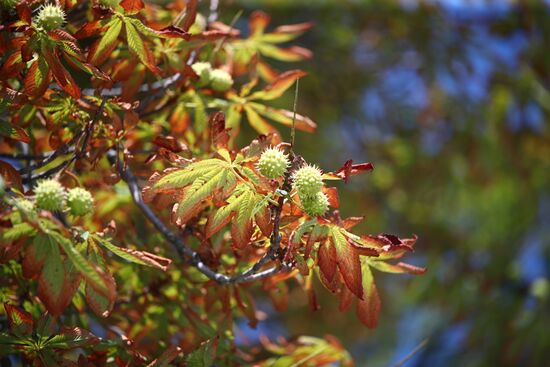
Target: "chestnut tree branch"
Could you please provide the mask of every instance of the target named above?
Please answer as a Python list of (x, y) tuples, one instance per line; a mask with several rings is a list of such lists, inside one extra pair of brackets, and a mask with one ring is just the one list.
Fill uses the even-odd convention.
[[(118, 164), (118, 169), (121, 179), (127, 184), (134, 202), (153, 225), (174, 248), (179, 255), (183, 258), (188, 258), (191, 265), (193, 266), (208, 278), (222, 285), (233, 284), (246, 283), (262, 279), (292, 268), (291, 264), (284, 263), (262, 271), (259, 271), (264, 264), (271, 260), (276, 259), (276, 253), (280, 246), (280, 240), (279, 227), (282, 204), (275, 209), (275, 218), (274, 229), (270, 244), (270, 248), (265, 255), (247, 271), (230, 276), (215, 271), (205, 264), (198, 252), (189, 247), (182, 238), (168, 228), (166, 225), (143, 200), (137, 179), (129, 167), (122, 164)], [(115, 151), (112, 150), (107, 154), (111, 164), (117, 164), (117, 156)]]

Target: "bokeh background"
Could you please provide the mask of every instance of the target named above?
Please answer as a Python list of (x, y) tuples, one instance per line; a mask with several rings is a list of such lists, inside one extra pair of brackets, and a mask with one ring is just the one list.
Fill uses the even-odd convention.
[[(541, 1), (432, 0), (326, 1), (221, 1), (220, 17), (229, 23), (240, 8), (246, 11), (235, 25), (246, 32), (246, 17), (254, 8), (268, 12), (276, 25), (314, 20), (316, 27), (297, 41), (314, 52), (314, 59), (294, 65), (310, 73), (300, 83), (299, 112), (307, 114), (320, 124), (317, 135), (297, 134), (297, 149), (310, 161), (319, 162), (324, 169), (336, 169), (346, 160), (374, 162), (374, 172), (352, 179), (341, 191), (342, 213), (347, 216), (366, 214), (367, 220), (357, 229), (365, 233), (387, 232), (407, 236), (416, 233), (420, 239), (409, 262), (429, 268), (421, 278), (375, 274), (382, 298), (382, 315), (378, 329), (370, 331), (360, 324), (353, 312), (339, 314), (336, 299), (319, 287), (322, 310), (310, 313), (305, 295), (294, 290), (288, 312), (272, 313), (268, 301), (258, 303), (269, 316), (256, 331), (241, 329), (242, 343), (251, 342), (260, 334), (279, 336), (332, 334), (341, 339), (361, 366), (386, 366), (395, 364), (424, 341), (428, 342), (404, 366), (546, 366), (550, 364), (550, 123), (550, 3)], [(277, 102), (288, 108), (294, 98), (291, 94)]]

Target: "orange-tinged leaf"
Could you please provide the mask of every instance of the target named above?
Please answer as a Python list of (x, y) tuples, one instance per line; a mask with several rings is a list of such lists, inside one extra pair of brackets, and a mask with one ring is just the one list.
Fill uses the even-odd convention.
[(244, 107), (246, 114), (249, 123), (258, 133), (266, 135), (271, 133), (274, 134), (279, 135), (278, 131), (258, 114), (254, 109), (247, 105)]
[(309, 117), (301, 115), (292, 111), (281, 109), (274, 108), (258, 103), (252, 102), (247, 105), (252, 107), (261, 115), (269, 119), (282, 124), (289, 127), (292, 127), (294, 121), (295, 128), (307, 132), (313, 132), (317, 129), (317, 124), (312, 120)]
[(0, 176), (2, 176), (6, 186), (15, 188), (20, 191), (22, 190), (22, 182), (21, 177), (19, 173), (13, 166), (8, 163), (4, 161), (0, 160)]
[(33, 278), (39, 275), (41, 271), (47, 256), (49, 255), (50, 243), (48, 243), (54, 240), (50, 236), (40, 233), (34, 237), (32, 242), (28, 245), (25, 251), (25, 256), (23, 256), (22, 265), (23, 275), (28, 278)]
[(294, 84), (296, 80), (308, 74), (301, 70), (292, 70), (281, 74), (269, 85), (262, 90), (252, 94), (247, 98), (250, 100), (258, 99), (265, 100), (271, 100), (275, 99), (279, 97), (290, 87)]
[(359, 259), (359, 255), (355, 250), (346, 237), (337, 226), (331, 226), (330, 235), (331, 242), (335, 249), (336, 255), (336, 260), (338, 267), (346, 285), (351, 292), (359, 298), (363, 299), (363, 291), (361, 281), (361, 264)]
[(101, 38), (92, 46), (88, 54), (88, 62), (94, 65), (98, 66), (106, 60), (110, 55), (116, 46), (118, 42), (118, 37), (122, 29), (122, 22), (119, 18), (115, 18), (107, 24), (108, 28), (103, 34)]
[(144, 4), (142, 0), (121, 0), (120, 4), (128, 14), (134, 14), (140, 11), (144, 6)]
[(249, 321), (250, 327), (255, 328), (257, 324), (258, 320), (256, 316), (256, 310), (254, 300), (246, 290), (240, 287), (234, 287), (234, 295), (237, 302), (237, 306)]
[(343, 286), (340, 291), (340, 296), (339, 311), (344, 312), (348, 310), (352, 303), (353, 299), (353, 294), (346, 288), (348, 287)]
[(38, 58), (37, 60), (33, 61), (25, 78), (24, 82), (25, 92), (32, 97), (39, 97), (43, 95), (47, 88), (49, 84), (51, 77), (50, 70), (44, 58)]
[(313, 55), (311, 51), (305, 48), (298, 46), (293, 46), (286, 48), (282, 48), (266, 43), (262, 43), (258, 48), (261, 54), (270, 58), (286, 62), (291, 62), (300, 61), (312, 58)]
[(28, 143), (30, 142), (30, 138), (26, 131), (22, 128), (18, 126), (12, 124), (6, 121), (0, 121), (0, 135), (6, 136), (12, 139), (23, 142)]
[(336, 252), (334, 247), (329, 242), (325, 242), (320, 245), (318, 252), (318, 264), (321, 272), (328, 282), (331, 282), (335, 277), (337, 265), (336, 258)]
[(0, 78), (3, 80), (16, 77), (24, 69), (25, 65), (22, 59), (21, 51), (16, 51), (6, 58), (0, 69)]
[(131, 262), (137, 263), (143, 265), (154, 267), (164, 271), (166, 271), (168, 266), (173, 262), (169, 259), (144, 251), (134, 250), (135, 249), (124, 248), (116, 246), (107, 240), (96, 237), (94, 237), (100, 244), (107, 248), (118, 256), (123, 258)]
[(371, 272), (368, 266), (365, 266), (363, 270), (363, 286), (365, 293), (364, 299), (359, 301), (357, 305), (357, 315), (361, 322), (369, 328), (376, 328), (378, 323), (378, 319), (381, 307), (381, 303), (378, 291)]
[(13, 334), (20, 336), (29, 335), (33, 332), (34, 324), (31, 314), (13, 305), (4, 302), (4, 306), (6, 313), (8, 323), (8, 327)]
[(76, 99), (80, 99), (80, 89), (72, 77), (64, 67), (61, 63), (57, 55), (55, 50), (50, 50), (44, 47), (43, 46), (42, 51), (47, 63), (56, 81), (63, 90)]
[(260, 35), (264, 33), (265, 29), (270, 22), (271, 18), (268, 14), (262, 11), (255, 11), (250, 15), (249, 22), (249, 27), (252, 37)]
[(53, 241), (48, 241), (44, 243), (48, 248), (48, 255), (41, 272), (38, 283), (38, 295), (40, 299), (44, 304), (48, 311), (53, 315), (60, 315), (69, 304), (74, 293), (71, 281), (71, 274), (68, 272), (67, 263), (62, 260), (59, 248)]
[[(114, 306), (114, 302), (116, 297), (107, 297), (97, 291), (86, 282), (85, 293), (85, 298), (87, 303), (90, 307), (94, 313), (102, 317), (107, 317), (111, 312)], [(110, 289), (115, 290), (116, 288), (116, 284), (114, 279), (111, 274), (105, 272), (104, 277), (105, 282), (109, 287)], [(116, 290), (114, 293), (116, 294)]]
[(420, 275), (426, 273), (426, 268), (420, 267), (405, 263), (399, 262), (396, 264), (390, 264), (386, 262), (382, 261), (373, 261), (368, 263), (374, 268), (380, 271), (390, 273), (406, 273), (416, 275)]

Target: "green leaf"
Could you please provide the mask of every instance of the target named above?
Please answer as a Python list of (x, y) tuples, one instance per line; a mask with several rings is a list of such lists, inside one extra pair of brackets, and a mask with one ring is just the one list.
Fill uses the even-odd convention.
[[(0, 135), (6, 136), (12, 139), (23, 142), (28, 143), (30, 142), (30, 138), (26, 131), (22, 128), (18, 126), (12, 124), (6, 121), (0, 121)], [(28, 72), (31, 73), (31, 71)]]
[(125, 20), (124, 24), (125, 24), (126, 33), (128, 44), (129, 49), (138, 57), (141, 62), (151, 70), (155, 74), (159, 72), (159, 69), (155, 66), (154, 58), (139, 34), (132, 22)]
[(51, 235), (52, 235), (76, 268), (84, 278), (88, 284), (103, 295), (108, 296), (111, 291), (105, 283), (104, 276), (101, 272), (88, 261), (83, 256), (73, 245), (72, 242), (58, 233), (52, 231)]
[(24, 236), (30, 235), (35, 233), (36, 231), (34, 227), (27, 223), (18, 223), (12, 227), (2, 232), (0, 237), (3, 242), (7, 243), (12, 242)]
[(166, 258), (161, 257), (147, 252), (124, 248), (117, 247), (109, 241), (105, 239), (98, 236), (94, 236), (94, 239), (102, 245), (118, 256), (128, 261), (139, 264), (154, 267), (166, 271), (168, 266), (171, 262), (171, 260)]
[(361, 281), (361, 266), (359, 258), (359, 255), (343, 233), (338, 226), (330, 226), (330, 232), (331, 242), (336, 251), (336, 260), (338, 267), (346, 285), (351, 292), (361, 299), (363, 298), (363, 291)]
[(46, 246), (48, 255), (39, 278), (38, 287), (38, 293), (40, 298), (43, 302), (50, 313), (54, 315), (58, 315), (62, 313), (64, 309), (68, 304), (67, 298), (69, 298), (66, 280), (67, 276), (59, 248), (54, 240), (51, 238), (44, 242), (44, 246)]
[(89, 62), (95, 65), (98, 65), (105, 61), (110, 55), (110, 54), (117, 45), (117, 40), (122, 28), (122, 21), (118, 18), (114, 18), (109, 22), (107, 24), (108, 29), (105, 32), (102, 37), (91, 49), (88, 55), (88, 62)]
[(94, 313), (102, 317), (107, 317), (112, 311), (116, 297), (116, 284), (114, 279), (106, 266), (101, 250), (91, 236), (87, 242), (88, 244), (89, 260), (103, 271), (104, 275), (103, 276), (105, 283), (111, 292), (106, 296), (98, 292), (86, 282), (85, 295), (86, 301)]
[(247, 97), (248, 100), (253, 100), (257, 99), (266, 100), (272, 100), (278, 98), (300, 78), (306, 75), (306, 73), (300, 70), (293, 70), (282, 73), (278, 76), (273, 82), (262, 90), (254, 93)]
[(376, 328), (381, 307), (381, 303), (377, 288), (370, 268), (367, 264), (363, 264), (363, 273), (362, 286), (365, 292), (363, 300), (359, 300), (357, 307), (357, 315), (361, 322), (369, 328)]
[(277, 130), (264, 119), (249, 105), (244, 105), (244, 109), (249, 123), (258, 133), (266, 135), (272, 133), (278, 134)]

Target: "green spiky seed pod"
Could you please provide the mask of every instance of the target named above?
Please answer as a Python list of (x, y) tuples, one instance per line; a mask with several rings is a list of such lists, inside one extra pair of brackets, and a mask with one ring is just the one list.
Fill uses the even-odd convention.
[(288, 157), (284, 152), (277, 148), (268, 148), (262, 153), (258, 162), (257, 166), (261, 174), (269, 178), (274, 179), (283, 176), (287, 170), (290, 164)]
[(306, 197), (304, 198), (300, 197), (303, 207), (307, 214), (311, 216), (321, 216), (325, 214), (328, 209), (329, 201), (327, 195), (322, 192), (318, 192), (315, 196), (311, 197)]
[(65, 14), (63, 10), (60, 6), (52, 4), (46, 4), (41, 7), (38, 14), (35, 18), (34, 21), (38, 28), (40, 28), (46, 31), (49, 31), (60, 28), (63, 24), (65, 20)]
[(199, 79), (197, 85), (200, 86), (204, 86), (210, 83), (211, 79), (212, 69), (211, 64), (207, 62), (196, 62), (191, 66), (193, 70), (199, 77)]
[(322, 173), (318, 167), (310, 165), (305, 165), (296, 171), (293, 175), (293, 186), (298, 193), (301, 198), (314, 197), (321, 189), (323, 185)]
[(233, 80), (230, 74), (224, 70), (220, 69), (216, 69), (211, 72), (211, 87), (215, 90), (221, 92), (227, 91), (233, 84)]
[(35, 201), (38, 208), (54, 211), (60, 210), (64, 208), (65, 204), (66, 192), (63, 186), (59, 182), (52, 179), (48, 179), (39, 182), (34, 190), (35, 194)]
[(93, 208), (93, 198), (90, 192), (84, 189), (76, 187), (78, 188), (69, 189), (67, 197), (67, 205), (69, 209), (71, 214), (77, 216), (82, 216), (87, 214), (91, 212)]

